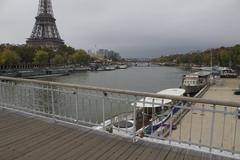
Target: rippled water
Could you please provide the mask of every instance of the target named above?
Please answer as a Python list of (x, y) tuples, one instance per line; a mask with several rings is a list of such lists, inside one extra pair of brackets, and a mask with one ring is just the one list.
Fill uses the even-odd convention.
[(132, 90), (139, 91), (153, 92), (157, 92), (163, 90), (163, 89), (179, 87), (181, 85), (182, 77), (186, 72), (186, 71), (179, 68), (171, 67), (130, 67), (130, 68), (123, 70), (108, 71), (94, 72), (84, 72), (73, 74), (68, 76), (56, 77), (45, 78), (44, 80), (69, 83), (85, 85), (91, 85), (95, 86), (112, 88)]

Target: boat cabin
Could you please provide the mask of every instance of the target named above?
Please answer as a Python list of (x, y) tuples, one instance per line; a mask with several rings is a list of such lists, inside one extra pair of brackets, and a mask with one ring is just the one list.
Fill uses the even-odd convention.
[(220, 71), (220, 77), (223, 78), (237, 78), (237, 73), (233, 70), (229, 68), (221, 68)]
[(185, 75), (184, 74), (183, 81), (183, 86), (195, 86), (206, 85), (209, 81), (210, 76), (210, 72), (204, 71), (200, 72), (196, 72), (191, 74)]

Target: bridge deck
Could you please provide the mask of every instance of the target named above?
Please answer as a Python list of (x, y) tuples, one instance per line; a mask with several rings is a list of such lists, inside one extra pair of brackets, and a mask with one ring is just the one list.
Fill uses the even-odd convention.
[(48, 122), (31, 117), (5, 111), (0, 111), (0, 159), (3, 160), (74, 160), (85, 160), (83, 159), (92, 160), (94, 159), (103, 160), (109, 159), (130, 160), (136, 159), (141, 160), (171, 160), (176, 159), (181, 160), (190, 159), (188, 160), (227, 159), (222, 157), (212, 156), (208, 154), (177, 148), (143, 142), (132, 143), (130, 140), (119, 137), (96, 132), (88, 129), (72, 127), (54, 123)]

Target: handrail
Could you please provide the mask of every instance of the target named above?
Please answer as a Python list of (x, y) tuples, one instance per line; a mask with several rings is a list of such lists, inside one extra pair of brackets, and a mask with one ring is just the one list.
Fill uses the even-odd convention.
[[(149, 141), (184, 148), (207, 152), (226, 157), (234, 158), (235, 157), (240, 158), (239, 151), (239, 141), (237, 137), (239, 118), (240, 114), (237, 109), (230, 108), (240, 106), (240, 102), (233, 102), (196, 98), (171, 96), (152, 93), (107, 88), (46, 81), (5, 77), (0, 77), (0, 108), (23, 112), (29, 114), (39, 116), (49, 117), (55, 121), (61, 121), (80, 126), (87, 127), (98, 130), (105, 131), (118, 135), (131, 138), (134, 142), (141, 137), (145, 141)], [(177, 100), (174, 104), (171, 105), (165, 118), (160, 118), (155, 120), (155, 116), (159, 113), (163, 115), (164, 111), (158, 111), (153, 108), (157, 105), (162, 107), (163, 103), (156, 103), (154, 98), (150, 103), (145, 97), (153, 97), (166, 99)], [(139, 98), (143, 98), (142, 105), (148, 104), (152, 105), (152, 109), (144, 110), (138, 107), (137, 102)], [(124, 128), (120, 127), (121, 121), (133, 124), (131, 128), (126, 127)], [(231, 122), (231, 127), (226, 127)]]
[(18, 82), (35, 83), (39, 84), (56, 86), (67, 87), (79, 89), (93, 90), (95, 91), (108, 92), (120, 94), (126, 94), (135, 96), (148, 97), (152, 97), (166, 99), (172, 99), (182, 101), (186, 101), (194, 103), (210, 104), (217, 105), (225, 106), (238, 107), (236, 108), (240, 107), (240, 102), (225, 101), (208, 99), (201, 98), (197, 98), (173, 96), (157, 94), (154, 93), (142, 92), (127, 90), (115, 89), (100, 87), (91, 86), (85, 85), (81, 85), (65, 83), (54, 82), (38, 80), (28, 79), (17, 78), (7, 77), (0, 76), (0, 80), (14, 81)]

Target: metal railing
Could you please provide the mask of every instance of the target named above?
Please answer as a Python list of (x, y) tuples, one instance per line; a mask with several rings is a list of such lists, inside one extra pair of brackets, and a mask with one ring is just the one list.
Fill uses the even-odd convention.
[[(184, 97), (161, 95), (151, 93), (130, 91), (79, 85), (24, 79), (20, 79), (4, 77), (0, 77), (0, 107), (3, 108), (26, 112), (32, 114), (47, 117), (57, 121), (61, 121), (98, 130), (106, 131), (123, 136), (127, 136), (136, 140), (140, 138), (144, 140), (192, 149), (198, 150), (205, 152), (237, 158), (240, 158), (240, 122), (239, 118), (240, 116), (238, 108), (240, 103), (203, 99)], [(171, 104), (155, 103), (156, 98), (163, 99), (168, 99), (172, 100)], [(138, 106), (153, 105), (147, 109)], [(147, 101), (145, 97), (152, 97), (152, 102)]]

